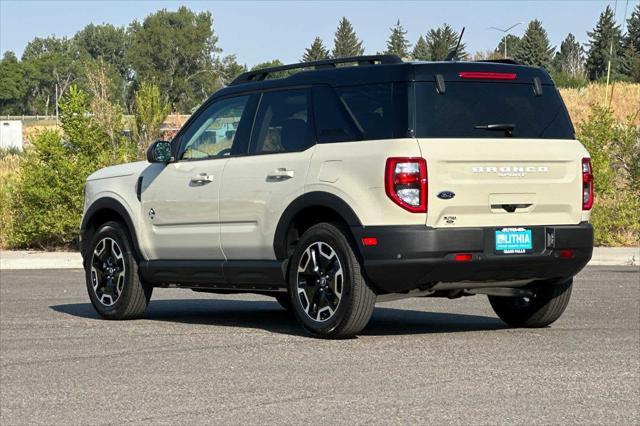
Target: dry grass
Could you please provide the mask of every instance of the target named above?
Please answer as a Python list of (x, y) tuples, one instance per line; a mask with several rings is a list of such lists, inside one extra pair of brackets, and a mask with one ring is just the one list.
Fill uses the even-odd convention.
[(640, 125), (640, 84), (617, 82), (610, 85), (605, 99), (605, 84), (593, 83), (583, 88), (575, 89), (560, 89), (561, 94), (566, 104), (574, 124), (575, 125), (588, 118), (591, 108), (596, 105), (608, 105), (612, 108), (615, 118), (620, 121), (626, 121), (627, 117), (633, 117), (634, 123)]
[(4, 249), (6, 245), (7, 230), (11, 223), (11, 216), (9, 194), (9, 188), (13, 183), (17, 177), (19, 170), (19, 156), (14, 154), (8, 154), (0, 157), (0, 249)]

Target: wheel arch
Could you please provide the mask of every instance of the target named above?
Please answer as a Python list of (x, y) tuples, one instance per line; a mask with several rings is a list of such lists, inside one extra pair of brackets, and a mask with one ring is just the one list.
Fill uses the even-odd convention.
[(83, 217), (80, 229), (81, 240), (80, 249), (81, 253), (84, 259), (86, 253), (87, 247), (96, 231), (101, 224), (111, 220), (123, 222), (127, 228), (134, 250), (137, 259), (142, 259), (141, 252), (132, 218), (127, 210), (121, 202), (111, 197), (104, 197), (97, 200), (88, 208)]
[[(360, 219), (346, 201), (336, 195), (326, 192), (317, 191), (304, 194), (292, 201), (282, 214), (275, 231), (273, 246), (275, 255), (278, 260), (284, 260), (288, 259), (298, 238), (309, 227), (321, 222), (331, 222), (335, 221), (344, 223), (347, 227), (362, 226)], [(347, 236), (353, 238), (353, 235)]]

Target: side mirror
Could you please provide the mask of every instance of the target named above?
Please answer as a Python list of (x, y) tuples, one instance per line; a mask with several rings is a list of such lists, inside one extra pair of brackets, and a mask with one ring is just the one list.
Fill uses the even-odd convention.
[(167, 141), (157, 140), (150, 145), (147, 150), (147, 158), (148, 162), (153, 163), (167, 163), (172, 160), (172, 156), (171, 143)]

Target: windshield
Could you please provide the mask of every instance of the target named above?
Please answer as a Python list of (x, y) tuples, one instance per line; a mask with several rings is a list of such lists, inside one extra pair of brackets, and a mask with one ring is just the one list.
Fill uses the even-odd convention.
[(501, 137), (557, 139), (574, 139), (574, 130), (563, 102), (555, 87), (546, 85), (542, 86), (542, 94), (535, 95), (533, 84), (527, 84), (496, 82), (446, 82), (445, 93), (438, 93), (434, 82), (420, 82), (415, 84), (416, 90), (416, 136), (427, 138), (496, 138)]

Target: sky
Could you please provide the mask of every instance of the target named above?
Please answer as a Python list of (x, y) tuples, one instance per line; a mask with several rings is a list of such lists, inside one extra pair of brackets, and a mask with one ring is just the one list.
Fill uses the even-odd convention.
[[(316, 36), (320, 36), (328, 47), (332, 46), (335, 29), (340, 18), (345, 15), (352, 23), (368, 54), (374, 54), (385, 49), (390, 27), (399, 19), (408, 32), (407, 36), (412, 44), (429, 29), (448, 23), (457, 30), (466, 27), (463, 40), (469, 53), (494, 49), (503, 35), (489, 27), (506, 28), (518, 22), (526, 23), (535, 18), (541, 20), (549, 35), (551, 46), (558, 46), (570, 31), (580, 43), (588, 42), (587, 32), (594, 27), (600, 14), (608, 4), (615, 7), (615, 0), (569, 1), (527, 1), (521, 0), (499, 1), (305, 1), (124, 1), (58, 1), (0, 0), (0, 51), (12, 50), (20, 57), (27, 43), (35, 37), (52, 35), (69, 37), (89, 23), (109, 23), (119, 26), (125, 26), (134, 20), (142, 21), (144, 17), (159, 9), (175, 10), (182, 4), (195, 11), (210, 11), (213, 16), (215, 32), (219, 38), (218, 47), (223, 49), (222, 55), (236, 54), (239, 63), (250, 65), (278, 58), (286, 63), (297, 62)], [(616, 18), (620, 25), (623, 20), (627, 0), (618, 0)], [(511, 31), (521, 37), (527, 25), (520, 25)], [(629, 0), (627, 17), (639, 1)]]

